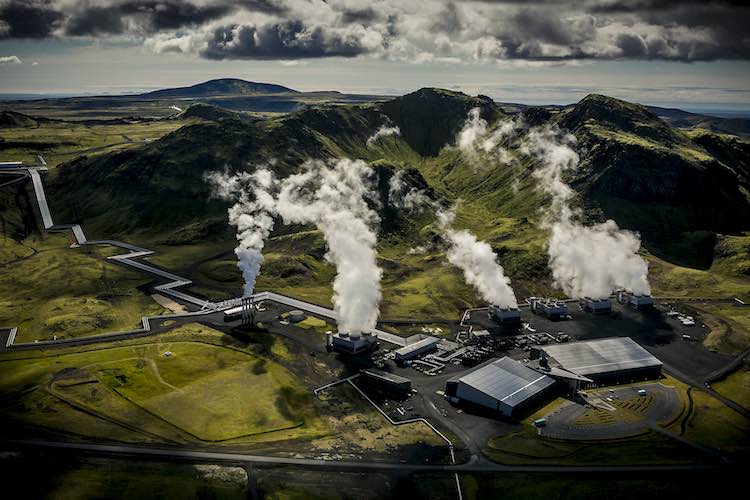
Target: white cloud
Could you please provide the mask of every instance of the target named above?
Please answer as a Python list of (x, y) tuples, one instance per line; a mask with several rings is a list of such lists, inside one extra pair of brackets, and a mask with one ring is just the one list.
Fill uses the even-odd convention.
[(10, 56), (0, 56), (0, 64), (22, 64), (22, 60), (18, 57), (14, 55)]

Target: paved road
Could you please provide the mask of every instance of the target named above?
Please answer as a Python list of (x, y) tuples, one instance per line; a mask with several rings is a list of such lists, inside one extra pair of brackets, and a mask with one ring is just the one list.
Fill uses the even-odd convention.
[(321, 468), (333, 470), (385, 470), (418, 471), (473, 472), (523, 472), (598, 473), (631, 472), (636, 473), (666, 471), (691, 471), (717, 469), (715, 464), (619, 466), (611, 466), (525, 465), (507, 465), (473, 459), (461, 464), (435, 464), (431, 465), (394, 463), (367, 461), (334, 461), (330, 460), (268, 456), (179, 448), (162, 448), (128, 445), (114, 445), (24, 440), (6, 440), (0, 442), (4, 449), (26, 449), (31, 448), (123, 456), (153, 457), (211, 463), (236, 463), (270, 465), (292, 465), (310, 468)]

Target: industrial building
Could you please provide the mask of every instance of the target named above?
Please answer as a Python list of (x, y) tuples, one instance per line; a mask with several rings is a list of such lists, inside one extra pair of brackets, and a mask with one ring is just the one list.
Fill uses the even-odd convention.
[(411, 393), (412, 387), (411, 380), (391, 373), (376, 369), (368, 368), (360, 371), (360, 380), (363, 384), (368, 385), (397, 396), (402, 397)]
[(406, 364), (406, 362), (422, 354), (428, 353), (436, 350), (440, 339), (429, 336), (412, 344), (407, 345), (395, 351), (395, 358), (396, 363), (402, 366)]
[(544, 315), (551, 319), (563, 319), (567, 317), (569, 313), (568, 305), (565, 302), (550, 298), (545, 298), (531, 297), (528, 299), (530, 310), (533, 312)]
[(653, 308), (654, 304), (653, 298), (649, 295), (641, 294), (637, 294), (627, 291), (620, 291), (617, 295), (619, 302), (633, 307), (640, 310), (647, 310)]
[(533, 370), (519, 362), (507, 357), (489, 361), (475, 368), (468, 373), (449, 379), (446, 383), (445, 395), (454, 404), (463, 403), (493, 410), (506, 417), (516, 416), (520, 413), (539, 402), (554, 391), (555, 380), (548, 376)]
[(521, 321), (520, 311), (516, 308), (512, 307), (503, 307), (495, 305), (490, 305), (488, 308), (489, 318), (492, 319), (501, 324), (519, 324)]
[(356, 332), (351, 333), (347, 332), (339, 332), (334, 334), (330, 331), (326, 333), (326, 343), (327, 349), (354, 355), (369, 352), (373, 350), (378, 346), (377, 335), (367, 332), (360, 333)]
[(657, 378), (661, 375), (662, 362), (628, 337), (614, 337), (609, 338), (570, 343), (540, 346), (532, 348), (530, 357), (535, 360), (544, 357), (550, 358), (544, 361), (551, 367), (556, 367), (590, 379), (591, 383), (584, 384), (585, 386), (619, 384)]
[(586, 297), (580, 301), (580, 304), (583, 309), (594, 314), (608, 314), (612, 312), (612, 305), (611, 301), (607, 298), (603, 298), (595, 299), (590, 297)]

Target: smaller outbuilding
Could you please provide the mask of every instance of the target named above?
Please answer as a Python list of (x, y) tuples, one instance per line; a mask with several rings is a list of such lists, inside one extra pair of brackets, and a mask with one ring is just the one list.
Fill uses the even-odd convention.
[(395, 351), (395, 362), (401, 366), (405, 366), (406, 362), (420, 355), (435, 351), (441, 340), (438, 338), (429, 336), (416, 342), (400, 348)]
[(384, 392), (400, 397), (410, 394), (412, 389), (412, 385), (411, 380), (395, 374), (371, 368), (360, 370), (360, 379), (361, 383), (378, 389)]

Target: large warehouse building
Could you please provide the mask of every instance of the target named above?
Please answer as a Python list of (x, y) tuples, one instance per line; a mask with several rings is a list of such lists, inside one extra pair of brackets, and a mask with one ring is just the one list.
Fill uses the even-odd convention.
[(657, 378), (661, 375), (662, 362), (628, 337), (614, 337), (609, 338), (562, 344), (540, 346), (532, 350), (531, 358), (536, 359), (545, 356), (550, 366), (557, 366), (574, 373), (591, 379), (594, 383), (588, 385), (603, 385), (624, 383)]
[(446, 396), (454, 403), (466, 403), (494, 410), (507, 417), (516, 416), (520, 412), (536, 404), (553, 390), (555, 383), (554, 379), (531, 369), (521, 363), (510, 358), (504, 357), (480, 365), (468, 373), (448, 380), (446, 384)]

